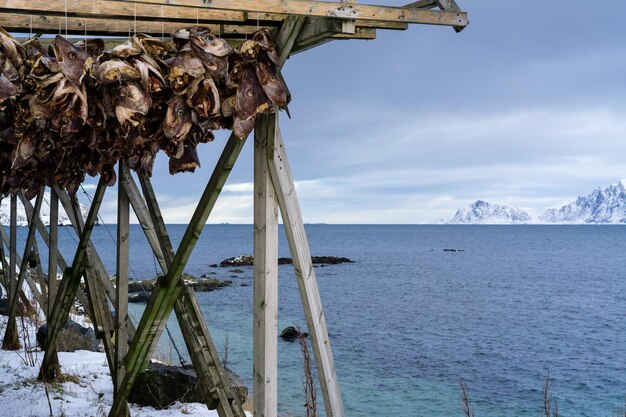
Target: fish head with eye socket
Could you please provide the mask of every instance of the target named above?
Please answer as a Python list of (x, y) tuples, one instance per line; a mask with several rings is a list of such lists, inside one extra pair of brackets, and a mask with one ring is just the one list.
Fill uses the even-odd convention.
[(88, 53), (80, 49), (73, 45), (60, 35), (57, 35), (52, 45), (56, 59), (63, 73), (68, 79), (77, 84), (80, 84), (88, 69), (92, 66), (93, 60)]

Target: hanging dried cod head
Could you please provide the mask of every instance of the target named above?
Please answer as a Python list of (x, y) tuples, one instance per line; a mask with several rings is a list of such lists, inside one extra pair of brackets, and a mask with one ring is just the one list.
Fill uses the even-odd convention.
[(76, 84), (80, 84), (86, 73), (93, 63), (93, 59), (83, 50), (77, 48), (60, 35), (57, 35), (53, 43), (53, 47), (56, 59), (61, 69), (65, 76)]

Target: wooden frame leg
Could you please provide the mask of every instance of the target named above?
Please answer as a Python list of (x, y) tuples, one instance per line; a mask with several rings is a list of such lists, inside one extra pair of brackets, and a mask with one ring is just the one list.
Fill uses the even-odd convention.
[(271, 181), (268, 164), (268, 140), (273, 143), (274, 126), (277, 115), (262, 115), (256, 122), (254, 147), (254, 259), (253, 282), (253, 405), (254, 417), (277, 417), (278, 389), (277, 382), (278, 370), (278, 205)]
[[(17, 268), (16, 251), (16, 244), (17, 236), (16, 232), (17, 222), (17, 197), (15, 193), (10, 196), (10, 224), (9, 255), (9, 268), (7, 282), (8, 280), (8, 299), (11, 300), (20, 291), (16, 284), (16, 272)], [(16, 350), (20, 348), (17, 330), (17, 324), (14, 317), (7, 321), (2, 347), (5, 350)]]
[(272, 181), (278, 201), (292, 258), (308, 328), (310, 334), (327, 417), (343, 417), (344, 412), (323, 310), (302, 217), (291, 172), (277, 119), (275, 125), (273, 151), (270, 156), (269, 167)]
[(52, 379), (57, 376), (58, 370), (53, 365), (53, 357), (56, 353), (56, 340), (58, 332), (67, 318), (80, 283), (80, 280), (83, 274), (87, 247), (94, 227), (104, 194), (106, 190), (106, 185), (102, 177), (98, 184), (88, 216), (81, 234), (78, 246), (73, 261), (72, 266), (64, 271), (63, 278), (52, 308), (52, 313), (48, 321), (48, 334), (46, 350), (42, 363), (39, 376), (42, 379)]

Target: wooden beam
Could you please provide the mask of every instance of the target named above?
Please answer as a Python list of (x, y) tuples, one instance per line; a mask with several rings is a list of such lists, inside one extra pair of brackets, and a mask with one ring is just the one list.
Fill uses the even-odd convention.
[(327, 417), (343, 417), (344, 413), (325, 319), (305, 231), (294, 183), (278, 124), (276, 122), (274, 136), (273, 152), (270, 156), (269, 167), (272, 181), (278, 201), (298, 283), (301, 299), (308, 328), (311, 338), (315, 359), (326, 411)]
[(48, 252), (48, 308), (46, 313), (46, 317), (50, 316), (51, 311), (57, 291), (57, 264), (59, 259), (58, 246), (58, 197), (56, 191), (52, 188), (50, 192), (49, 233), (47, 241), (49, 251)]
[[(17, 331), (9, 328), (9, 326), (16, 325), (16, 317), (18, 306), (18, 294), (24, 282), (28, 269), (28, 262), (35, 237), (36, 225), (35, 218), (38, 218), (42, 203), (44, 194), (44, 187), (41, 187), (37, 196), (34, 212), (29, 219), (29, 227), (19, 272), (17, 280), (14, 284), (16, 290), (10, 294), (7, 328), (2, 346), (11, 346), (16, 344), (19, 348), (19, 339), (16, 339), (17, 335)], [(17, 205), (15, 193), (13, 194), (11, 202), (13, 206)], [(37, 300), (43, 308), (42, 299)], [(13, 207), (12, 208), (11, 214), (13, 217)], [(12, 229), (16, 228), (12, 224)], [(14, 233), (13, 229), (10, 233)]]
[(431, 9), (437, 7), (438, 7), (437, 0), (420, 0), (408, 4), (402, 7), (407, 8), (414, 8), (427, 9)]
[[(16, 259), (17, 253), (16, 245), (17, 237), (17, 197), (14, 192), (10, 197), (10, 237), (8, 246), (9, 248), (9, 269), (8, 282), (9, 286), (8, 291), (8, 299), (12, 300), (14, 296), (19, 290), (16, 284), (16, 275), (17, 263)], [(18, 350), (20, 346), (15, 317), (8, 319), (6, 327), (3, 341), (2, 349), (7, 350)]]
[(254, 260), (253, 283), (253, 408), (255, 417), (277, 417), (278, 389), (278, 231), (278, 205), (270, 177), (268, 163), (268, 141), (273, 142), (274, 127), (277, 118), (276, 114), (260, 116), (255, 127), (254, 156)]
[(53, 379), (57, 376), (58, 370), (53, 367), (51, 362), (52, 356), (56, 350), (55, 344), (58, 332), (67, 319), (82, 277), (88, 244), (92, 233), (106, 188), (106, 183), (101, 177), (94, 195), (87, 219), (83, 228), (73, 261), (72, 266), (64, 271), (63, 278), (53, 305), (51, 316), (48, 321), (48, 336), (46, 350), (42, 363), (39, 378), (46, 379)]
[[(454, 26), (467, 26), (467, 12), (450, 12), (365, 4), (348, 4), (342, 3), (305, 0), (290, 1), (280, 0), (211, 0), (206, 4), (206, 8), (263, 13), (274, 13), (315, 17), (333, 17), (348, 20), (361, 20)], [(132, 0), (137, 3), (159, 4), (160, 5), (167, 4), (181, 6), (198, 6), (198, 0)]]
[[(117, 243), (116, 266), (116, 296), (115, 343), (116, 347), (115, 354), (114, 397), (120, 388), (125, 372), (125, 366), (124, 362), (128, 348), (127, 328), (128, 314), (128, 283), (129, 261), (129, 229), (130, 213), (129, 200), (124, 190), (121, 180), (128, 174), (124, 167), (124, 162), (120, 160), (118, 166), (119, 170), (118, 195), (117, 220)], [(117, 416), (122, 417), (128, 415), (127, 410), (122, 409), (121, 413)]]
[[(92, 17), (65, 17), (61, 15), (32, 15), (21, 13), (0, 13), (0, 27), (10, 32), (33, 33), (40, 32), (79, 35), (108, 35), (128, 36), (135, 33), (143, 33), (158, 37), (169, 37), (171, 33), (183, 27), (180, 22), (141, 20), (114, 20)], [(253, 33), (258, 30), (258, 26), (230, 25), (223, 25), (207, 24), (212, 31), (219, 34), (224, 38), (235, 37), (240, 38)]]

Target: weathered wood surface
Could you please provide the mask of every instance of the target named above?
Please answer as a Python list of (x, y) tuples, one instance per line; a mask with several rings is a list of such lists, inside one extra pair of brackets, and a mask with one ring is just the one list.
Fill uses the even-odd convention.
[[(13, 193), (10, 197), (10, 232), (8, 248), (9, 248), (9, 264), (8, 285), (7, 292), (10, 301), (19, 290), (16, 283), (17, 258), (17, 251), (17, 196)], [(19, 349), (19, 339), (17, 333), (17, 324), (15, 318), (8, 320), (5, 330), (5, 335), (3, 341), (2, 348), (5, 350), (15, 350)]]
[[(59, 259), (58, 248), (58, 197), (55, 189), (50, 189), (50, 209), (49, 216), (50, 222), (48, 239), (44, 239), (48, 245), (48, 307), (46, 317), (50, 316), (51, 311), (57, 291), (57, 263)], [(42, 223), (41, 227), (45, 230)]]
[[(117, 238), (116, 269), (116, 301), (115, 308), (116, 312), (115, 327), (115, 364), (114, 387), (114, 395), (117, 395), (125, 373), (125, 359), (128, 347), (127, 329), (128, 315), (128, 284), (129, 262), (129, 250), (130, 226), (129, 228), (130, 214), (129, 199), (125, 192), (122, 184), (122, 180), (128, 173), (124, 166), (124, 162), (120, 161), (118, 178), (120, 178), (118, 185), (117, 218)], [(125, 409), (118, 416), (122, 416), (127, 414)]]
[[(106, 19), (98, 17), (70, 17), (66, 18), (62, 15), (36, 15), (20, 13), (0, 13), (0, 26), (8, 31), (26, 33), (35, 33), (39, 32), (50, 33), (82, 35), (86, 33), (90, 35), (122, 35), (127, 36), (136, 33), (144, 33), (159, 37), (169, 37), (171, 33), (181, 28), (181, 22), (142, 20), (128, 20)], [(212, 31), (226, 38), (231, 37), (242, 37), (253, 33), (259, 28), (255, 25), (224, 25), (206, 24)]]
[(292, 258), (308, 328), (311, 338), (321, 388), (324, 400), (327, 417), (342, 417), (344, 412), (325, 319), (305, 231), (294, 183), (278, 124), (275, 125), (273, 152), (270, 156), (269, 166), (272, 181), (278, 201), (286, 235)]
[[(10, 282), (13, 289), (9, 295), (9, 306), (8, 319), (3, 342), (3, 347), (10, 348), (14, 346), (19, 346), (19, 339), (17, 334), (16, 317), (18, 306), (18, 294), (21, 289), (28, 271), (28, 262), (35, 237), (36, 226), (35, 217), (39, 217), (39, 213), (43, 202), (43, 187), (41, 187), (36, 201), (35, 208), (29, 222), (29, 227), (19, 272), (16, 281), (13, 277)], [(17, 197), (15, 193), (11, 197), (11, 246), (11, 252), (13, 263), (11, 267), (12, 273), (16, 265), (16, 252), (14, 234), (16, 231), (16, 215)], [(41, 296), (40, 293), (37, 301), (43, 306)]]
[(48, 321), (48, 336), (46, 350), (42, 363), (39, 378), (46, 379), (52, 379), (57, 376), (58, 370), (53, 367), (52, 360), (52, 356), (56, 353), (56, 349), (55, 345), (58, 332), (67, 319), (69, 313), (80, 284), (80, 280), (83, 273), (87, 248), (90, 241), (90, 237), (97, 218), (99, 209), (106, 189), (106, 185), (103, 179), (101, 178), (96, 189), (88, 216), (82, 231), (71, 267), (68, 268), (64, 271), (62, 280), (52, 309), (52, 313)]
[(270, 177), (268, 162), (268, 141), (273, 143), (274, 126), (277, 116), (274, 114), (261, 116), (257, 121), (254, 140), (254, 242), (253, 297), (253, 405), (254, 417), (277, 417), (278, 387), (278, 229), (278, 205)]
[[(290, 1), (280, 0), (211, 0), (207, 7), (226, 10), (265, 13), (272, 13), (318, 17), (334, 17), (340, 19), (353, 20), (357, 19), (361, 20), (439, 25), (454, 26), (467, 26), (467, 14), (463, 12), (451, 12), (389, 6), (362, 4), (348, 4), (342, 3), (305, 0)], [(198, 2), (194, 0), (133, 0), (137, 3), (157, 4), (162, 5), (166, 4), (180, 6), (198, 6)]]

